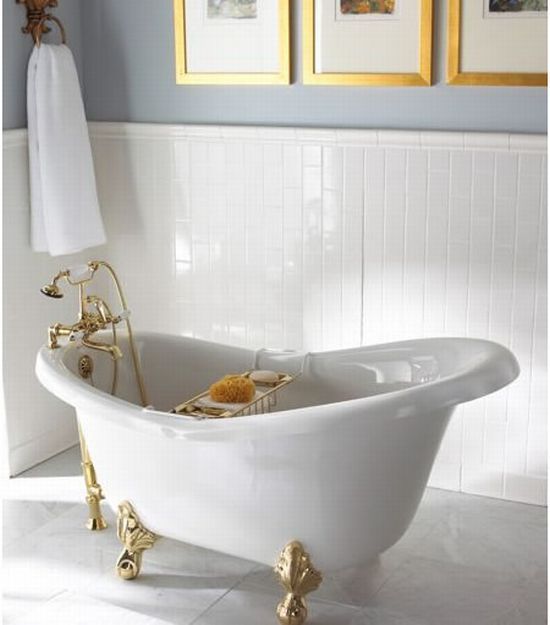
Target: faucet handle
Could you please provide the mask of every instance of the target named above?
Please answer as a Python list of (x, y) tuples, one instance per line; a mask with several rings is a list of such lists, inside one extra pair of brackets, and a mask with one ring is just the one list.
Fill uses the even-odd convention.
[(85, 335), (85, 333), (81, 330), (73, 330), (69, 335), (69, 341), (77, 344), (77, 346), (81, 346), (82, 345), (82, 341)]
[(121, 321), (129, 319), (131, 315), (131, 311), (127, 309), (123, 309), (115, 318), (113, 322), (118, 323)]
[(94, 271), (88, 264), (78, 264), (80, 265), (75, 265), (67, 269), (70, 279), (72, 283), (77, 284), (88, 281), (93, 277)]

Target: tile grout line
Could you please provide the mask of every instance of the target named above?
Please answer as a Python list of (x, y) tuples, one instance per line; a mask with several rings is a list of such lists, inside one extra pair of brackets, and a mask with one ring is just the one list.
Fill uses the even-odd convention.
[(198, 616), (188, 623), (188, 625), (194, 625), (205, 615), (216, 605), (246, 579), (250, 573), (246, 574), (227, 589), (201, 613)]

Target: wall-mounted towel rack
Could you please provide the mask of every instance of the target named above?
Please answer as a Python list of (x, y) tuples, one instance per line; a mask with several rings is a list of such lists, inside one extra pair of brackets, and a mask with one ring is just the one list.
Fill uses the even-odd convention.
[(66, 35), (65, 30), (60, 20), (55, 16), (45, 11), (49, 8), (55, 7), (59, 4), (57, 0), (16, 0), (16, 4), (24, 4), (27, 9), (27, 25), (22, 28), (22, 32), (26, 34), (31, 34), (36, 45), (40, 46), (43, 34), (50, 32), (51, 29), (47, 26), (46, 22), (52, 22), (56, 24), (60, 31), (63, 45), (66, 43)]

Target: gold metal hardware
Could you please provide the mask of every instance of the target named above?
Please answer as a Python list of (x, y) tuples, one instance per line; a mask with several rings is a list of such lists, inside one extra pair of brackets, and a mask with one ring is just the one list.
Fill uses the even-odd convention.
[(93, 373), (94, 366), (93, 361), (90, 356), (84, 355), (79, 358), (78, 365), (78, 369), (80, 376), (84, 379), (90, 378)]
[[(118, 370), (116, 361), (124, 356), (118, 345), (116, 327), (121, 321), (125, 321), (136, 381), (139, 389), (142, 406), (149, 405), (142, 373), (134, 340), (126, 302), (119, 279), (111, 266), (103, 261), (91, 261), (86, 264), (89, 272), (87, 277), (75, 280), (71, 276), (70, 269), (62, 270), (54, 277), (50, 283), (41, 288), (41, 292), (49, 297), (59, 299), (64, 296), (58, 284), (62, 279), (72, 286), (77, 286), (79, 291), (79, 310), (77, 322), (71, 325), (56, 323), (50, 326), (48, 330), (48, 344), (51, 350), (59, 347), (59, 337), (68, 337), (69, 341), (78, 342), (84, 347), (106, 353), (115, 361), (112, 395), (115, 391)], [(108, 272), (115, 286), (123, 312), (118, 315), (114, 315), (106, 302), (97, 295), (86, 295), (86, 286), (94, 277), (97, 270), (102, 267)], [(110, 328), (113, 336), (112, 344), (105, 343), (91, 338), (96, 332)]]
[(46, 9), (53, 8), (58, 6), (58, 0), (16, 0), (16, 3), (25, 5), (27, 10), (27, 22), (26, 26), (22, 27), (22, 32), (26, 34), (31, 34), (34, 41), (35, 45), (40, 46), (43, 34), (50, 32), (50, 28), (46, 24), (48, 21), (56, 24), (60, 31), (63, 44), (66, 44), (66, 32), (60, 20), (56, 16), (46, 12)]
[[(205, 391), (187, 401), (180, 404), (170, 411), (173, 414), (177, 414), (194, 417), (199, 419), (210, 418), (225, 418), (262, 414), (269, 412), (276, 405), (277, 397), (276, 395), (277, 391), (294, 381), (295, 377), (285, 373), (278, 373), (278, 382), (270, 383), (255, 381), (257, 392), (255, 397), (249, 402), (238, 407), (229, 408), (225, 408), (221, 405), (211, 406), (200, 402), (209, 396), (209, 390)], [(243, 376), (248, 377), (253, 371), (248, 371), (241, 374)]]
[(158, 538), (155, 534), (146, 529), (141, 522), (137, 514), (132, 506), (127, 500), (118, 505), (117, 530), (117, 536), (125, 548), (119, 557), (116, 564), (116, 569), (117, 573), (122, 579), (129, 580), (136, 578), (139, 574), (141, 569), (143, 551), (152, 547)]
[(81, 464), (87, 492), (86, 500), (89, 510), (89, 518), (85, 526), (90, 530), (95, 531), (106, 529), (107, 524), (102, 514), (100, 502), (104, 498), (101, 487), (97, 480), (94, 466), (91, 460), (86, 443), (83, 436), (79, 424), (79, 433), (81, 453)]
[[(50, 284), (44, 286), (40, 291), (49, 297), (59, 299), (63, 297), (58, 282), (64, 280), (72, 286), (77, 286), (79, 294), (79, 310), (77, 322), (71, 326), (58, 323), (51, 325), (48, 330), (48, 344), (51, 350), (59, 347), (59, 337), (66, 337), (76, 345), (78, 340), (81, 346), (94, 350), (109, 354), (113, 361), (113, 373), (111, 395), (115, 395), (118, 378), (118, 360), (124, 356), (118, 345), (116, 325), (124, 320), (126, 324), (130, 349), (136, 381), (138, 386), (142, 405), (147, 407), (148, 403), (144, 381), (129, 319), (126, 301), (118, 278), (110, 265), (102, 261), (90, 261), (87, 265), (88, 273), (86, 277), (74, 280), (69, 269), (60, 271), (52, 280)], [(84, 438), (79, 426), (82, 467), (87, 493), (86, 500), (88, 504), (90, 516), (86, 525), (90, 530), (101, 530), (107, 526), (101, 512), (100, 501), (104, 498), (101, 487), (97, 482), (95, 470)], [(121, 314), (115, 316), (105, 301), (96, 295), (86, 295), (86, 287), (100, 267), (104, 268), (109, 274), (115, 286), (122, 310)], [(93, 362), (90, 356), (83, 355), (78, 362), (79, 373), (84, 378), (90, 377), (93, 370)], [(91, 338), (95, 333), (109, 327), (112, 333), (112, 345)]]
[(282, 551), (278, 562), (274, 570), (287, 594), (277, 607), (277, 615), (281, 625), (303, 625), (307, 618), (307, 608), (305, 600), (305, 595), (317, 589), (322, 581), (322, 574), (312, 566), (309, 554), (305, 552), (301, 543), (297, 541), (291, 541)]

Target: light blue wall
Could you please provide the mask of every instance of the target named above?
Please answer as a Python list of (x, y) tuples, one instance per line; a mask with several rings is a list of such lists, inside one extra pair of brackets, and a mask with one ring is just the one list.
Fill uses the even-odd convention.
[[(444, 85), (446, 0), (435, 0), (435, 86), (431, 88), (363, 88), (307, 87), (297, 84), (287, 87), (217, 87), (175, 86), (173, 41), (172, 0), (94, 0), (83, 5), (85, 21), (85, 81), (87, 89), (87, 106), (90, 119), (101, 120), (145, 122), (259, 124), (477, 130), (485, 131), (546, 132), (546, 88), (486, 88), (448, 87)], [(293, 7), (293, 32), (294, 81), (299, 84), (301, 71), (300, 56), (301, 0), (291, 0)]]
[[(435, 86), (431, 88), (365, 88), (305, 87), (300, 84), (301, 0), (293, 0), (293, 28), (294, 84), (287, 87), (215, 87), (175, 86), (174, 67), (172, 0), (60, 0), (60, 7), (54, 10), (66, 25), (70, 43), (83, 77), (86, 104), (89, 120), (182, 123), (214, 123), (445, 129), (488, 131), (546, 132), (546, 88), (484, 88), (448, 87), (444, 85), (446, 1), (435, 0)], [(24, 20), (24, 9), (13, 0), (3, 0), (4, 68), (4, 129), (26, 125), (25, 102), (26, 65), (31, 46), (30, 38), (22, 36), (19, 29)]]
[[(33, 43), (30, 35), (23, 35), (20, 28), (26, 24), (26, 15), (25, 8), (21, 5), (16, 4), (15, 0), (3, 0), (3, 129), (26, 127), (26, 85), (27, 65)], [(74, 54), (80, 76), (82, 77), (83, 61), (83, 55), (81, 29), (82, 24), (80, 0), (61, 0), (59, 8), (53, 10), (65, 26), (68, 37), (68, 42)], [(59, 42), (59, 35), (55, 27), (50, 35), (45, 36), (44, 41)]]

